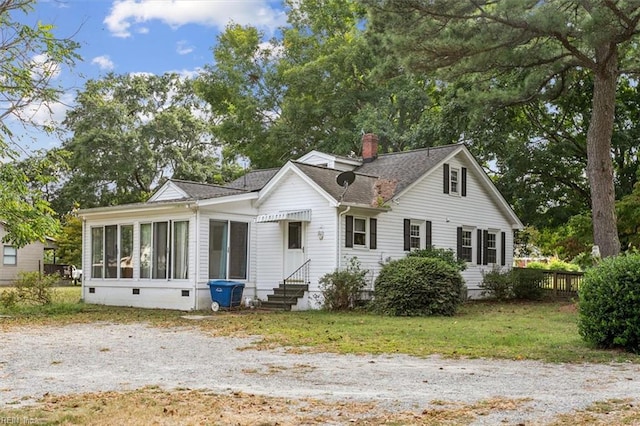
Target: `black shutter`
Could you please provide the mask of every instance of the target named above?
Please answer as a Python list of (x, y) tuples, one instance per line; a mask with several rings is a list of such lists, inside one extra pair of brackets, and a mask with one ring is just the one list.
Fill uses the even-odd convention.
[(432, 222), (430, 221), (426, 221), (425, 232), (426, 245), (426, 249), (428, 249), (432, 248)]
[(353, 247), (353, 216), (352, 216), (346, 215), (348, 216), (345, 216), (346, 221), (345, 228), (345, 247)]
[(411, 247), (410, 242), (410, 226), (411, 222), (410, 219), (404, 219), (404, 250), (406, 251), (410, 251)]
[(479, 265), (483, 264), (482, 263), (482, 258), (483, 252), (482, 247), (483, 249), (482, 240), (482, 230), (478, 229), (477, 232), (477, 243), (476, 248), (477, 256), (476, 263)]
[(506, 265), (506, 236), (505, 232), (501, 232), (501, 265), (504, 266)]
[(370, 218), (369, 221), (370, 228), (369, 245), (370, 249), (376, 249), (377, 247), (377, 219), (373, 218)]
[(462, 227), (458, 227), (457, 230), (457, 257), (459, 260), (462, 259)]
[(467, 168), (463, 167), (462, 166), (461, 173), (462, 173), (461, 180), (461, 194), (464, 198), (467, 194)]
[(443, 192), (446, 194), (450, 193), (449, 192), (449, 164), (444, 164), (443, 167)]
[(482, 264), (487, 265), (488, 263), (488, 231), (484, 229), (483, 234), (483, 260)]

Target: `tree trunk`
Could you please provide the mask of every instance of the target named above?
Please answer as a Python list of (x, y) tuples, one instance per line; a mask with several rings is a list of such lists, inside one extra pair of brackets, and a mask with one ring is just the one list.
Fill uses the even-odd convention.
[(595, 70), (593, 99), (591, 119), (587, 135), (587, 173), (590, 184), (592, 211), (594, 243), (599, 246), (601, 257), (616, 256), (620, 251), (620, 244), (618, 235), (615, 208), (615, 195), (613, 173), (613, 164), (611, 154), (611, 144), (614, 122), (616, 90), (618, 73), (615, 47), (605, 46), (596, 49), (596, 61), (598, 65)]

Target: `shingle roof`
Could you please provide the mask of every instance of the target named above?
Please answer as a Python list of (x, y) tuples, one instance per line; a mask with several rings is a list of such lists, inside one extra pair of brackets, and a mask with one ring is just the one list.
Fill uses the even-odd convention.
[(438, 164), (453, 152), (460, 148), (459, 144), (448, 145), (379, 155), (374, 161), (364, 164), (356, 169), (357, 173), (379, 177), (397, 183), (393, 195), (395, 195), (402, 191)]
[(245, 191), (218, 185), (185, 181), (174, 179), (170, 179), (173, 183), (186, 193), (189, 199), (203, 199), (214, 198), (245, 193)]
[(265, 169), (250, 171), (241, 177), (225, 185), (226, 187), (231, 188), (239, 189), (252, 192), (262, 189), (267, 183), (279, 170), (277, 167), (273, 169)]
[(378, 178), (374, 176), (368, 176), (360, 173), (356, 173), (356, 178), (352, 184), (348, 186), (346, 193), (343, 187), (337, 184), (336, 179), (342, 171), (324, 167), (295, 162), (292, 163), (332, 197), (337, 200), (347, 203), (359, 204), (369, 206), (373, 206), (377, 203), (376, 184)]

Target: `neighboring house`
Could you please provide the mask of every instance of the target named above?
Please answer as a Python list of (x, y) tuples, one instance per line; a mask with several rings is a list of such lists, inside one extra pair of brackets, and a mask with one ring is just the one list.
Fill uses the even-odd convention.
[[(12, 285), (20, 272), (44, 272), (44, 258), (45, 250), (52, 250), (55, 246), (53, 240), (47, 239), (45, 243), (38, 241), (25, 246), (20, 249), (9, 243), (0, 243), (1, 248), (2, 260), (0, 263), (0, 286), (5, 286)], [(0, 242), (6, 234), (3, 223), (0, 221)]]
[(479, 297), (482, 273), (495, 267), (509, 268), (513, 261), (513, 234), (522, 224), (486, 174), (464, 145), (459, 144), (394, 153), (377, 155), (377, 136), (369, 133), (363, 137), (363, 158), (349, 158), (313, 151), (279, 169), (253, 171), (225, 186), (169, 180), (145, 203), (83, 210), (83, 298), (89, 303), (196, 310), (207, 308), (211, 302), (208, 281), (220, 279), (236, 281), (245, 284), (244, 297), (274, 298), (274, 289), (302, 266), (303, 291), (294, 299), (292, 309), (300, 310), (319, 307), (319, 279), (325, 274), (346, 266), (351, 258), (357, 257), (363, 269), (369, 270), (370, 286), (386, 261), (404, 257), (410, 250), (428, 247), (450, 248), (467, 261), (467, 268), (463, 273), (470, 297)]

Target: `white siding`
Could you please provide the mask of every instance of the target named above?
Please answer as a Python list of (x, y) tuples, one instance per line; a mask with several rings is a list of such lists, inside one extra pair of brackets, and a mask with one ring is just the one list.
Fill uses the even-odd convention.
[[(318, 279), (327, 272), (332, 272), (336, 267), (336, 246), (335, 241), (337, 229), (336, 208), (329, 205), (329, 201), (312, 188), (313, 187), (297, 175), (292, 172), (283, 178), (280, 184), (259, 207), (259, 214), (264, 214), (286, 210), (305, 209), (312, 209), (311, 222), (306, 224), (305, 247), (306, 259), (310, 260), (310, 286), (309, 293), (311, 297), (299, 303), (297, 309), (306, 309), (313, 305), (318, 292)], [(258, 250), (257, 255), (257, 295), (262, 299), (281, 283), (284, 278), (284, 228), (286, 221), (276, 223), (257, 223)], [(318, 238), (321, 230), (324, 238)]]
[[(173, 211), (160, 214), (151, 212), (143, 212), (131, 213), (127, 216), (119, 214), (110, 214), (97, 218), (86, 218), (83, 235), (83, 298), (88, 303), (105, 304), (110, 305), (189, 310), (195, 309), (196, 255), (196, 217), (195, 213), (183, 207), (178, 207)], [(139, 246), (140, 238), (139, 227), (141, 223), (189, 220), (189, 254), (188, 279), (183, 280), (165, 279), (140, 279), (140, 261)], [(92, 278), (91, 263), (91, 228), (112, 225), (130, 225), (134, 225), (133, 278), (108, 279)], [(188, 291), (188, 296), (182, 296), (183, 290)], [(133, 289), (139, 290), (139, 294), (133, 294)]]
[(151, 197), (149, 201), (161, 201), (176, 200), (180, 199), (185, 198), (187, 194), (179, 188), (172, 182), (169, 181), (161, 188)]
[[(211, 298), (208, 285), (209, 279), (209, 226), (211, 220), (243, 222), (248, 223), (248, 251), (247, 280), (242, 280), (234, 279), (233, 281), (242, 282), (245, 286), (243, 293), (243, 297), (252, 297), (255, 295), (256, 281), (255, 266), (256, 248), (255, 216), (254, 211), (249, 202), (245, 202), (243, 205), (238, 205), (234, 208), (224, 205), (203, 209), (200, 213), (198, 232), (198, 258), (199, 262), (197, 286), (197, 309), (205, 309), (209, 307), (211, 303)], [(225, 210), (238, 210), (239, 213), (229, 213)]]
[[(463, 162), (464, 158), (460, 156), (448, 161), (451, 167), (467, 167), (467, 197), (443, 194), (443, 171), (442, 167), (435, 170), (425, 179), (419, 182), (395, 202), (390, 203), (391, 211), (378, 215), (378, 242), (376, 251), (363, 248), (343, 249), (343, 264), (350, 256), (357, 256), (362, 263), (362, 267), (371, 271), (371, 278), (375, 278), (381, 267), (380, 263), (390, 259), (398, 259), (406, 256), (403, 243), (403, 220), (432, 221), (432, 245), (437, 248), (457, 249), (457, 227), (473, 228), (473, 262), (467, 264), (467, 269), (462, 273), (471, 297), (478, 296), (483, 271), (491, 270), (494, 265), (479, 265), (475, 263), (477, 250), (476, 237), (476, 229), (498, 231), (497, 259), (500, 264), (500, 232), (506, 232), (506, 269), (512, 265), (513, 243), (513, 229), (507, 218), (502, 214), (481, 183), (480, 177), (475, 175), (470, 165)], [(420, 232), (424, 243), (424, 226)], [(348, 212), (357, 217), (359, 212)], [(341, 223), (343, 233), (345, 219)]]

